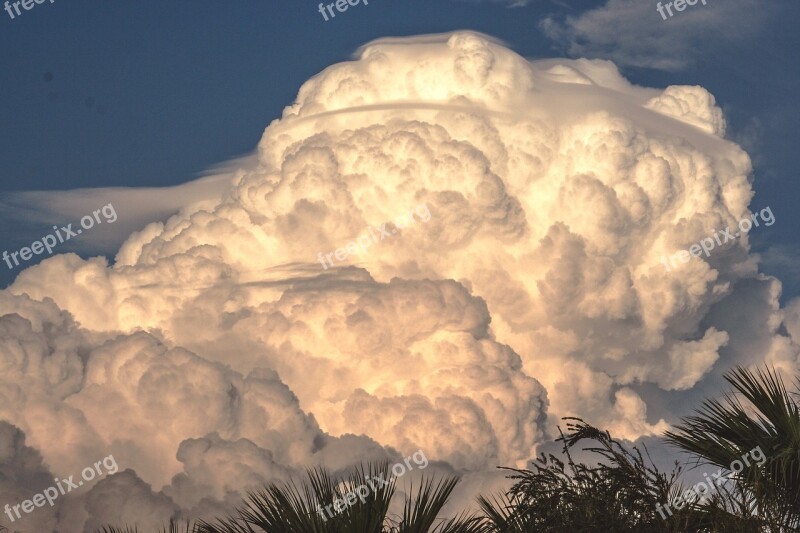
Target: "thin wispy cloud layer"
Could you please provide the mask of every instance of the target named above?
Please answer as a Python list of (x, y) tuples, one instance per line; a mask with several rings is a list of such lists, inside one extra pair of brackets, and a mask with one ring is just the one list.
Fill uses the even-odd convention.
[(719, 49), (757, 34), (763, 27), (769, 13), (775, 6), (755, 0), (741, 0), (709, 1), (705, 6), (699, 2), (694, 6), (684, 5), (684, 11), (670, 10), (674, 15), (665, 21), (657, 10), (657, 2), (644, 2), (637, 0), (609, 0), (604, 6), (586, 11), (578, 15), (565, 17), (551, 16), (543, 20), (540, 24), (545, 33), (563, 48), (571, 56), (610, 59), (620, 66), (644, 67), (672, 71), (682, 69), (701, 57), (708, 56), (710, 49)]
[(46, 191), (24, 191), (5, 194), (0, 199), (0, 224), (6, 225), (20, 221), (24, 222), (28, 240), (39, 235), (42, 227), (76, 221), (100, 205), (113, 204), (126, 214), (117, 226), (106, 225), (94, 233), (91, 240), (75, 240), (76, 249), (107, 249), (111, 246), (115, 249), (134, 231), (139, 229), (152, 220), (164, 219), (180, 211), (188, 213), (217, 205), (230, 186), (236, 172), (241, 172), (256, 165), (258, 159), (252, 155), (238, 158), (217, 166), (205, 172), (201, 178), (177, 186), (158, 188), (141, 188), (124, 187)]
[[(609, 61), (555, 60), (531, 62), (478, 33), (460, 33), (376, 41), (362, 48), (354, 61), (334, 65), (304, 83), (292, 105), (266, 129), (257, 149), (257, 162), (232, 173), (221, 197), (139, 229), (122, 245), (111, 268), (105, 259), (58, 255), (24, 271), (0, 297), (0, 417), (14, 425), (0, 428), (13, 466), (0, 483), (0, 496), (11, 502), (52, 483), (41, 471), (63, 477), (98, 457), (113, 453), (121, 471), (28, 519), (23, 528), (79, 531), (107, 521), (152, 525), (174, 515), (193, 517), (231, 505), (242, 491), (318, 463), (340, 468), (365, 460), (424, 451), (435, 467), (469, 473), (468, 489), (485, 491), (495, 482), (497, 465), (522, 465), (553, 435), (558, 417), (577, 414), (630, 440), (661, 433), (669, 421), (647, 414), (659, 397), (639, 390), (642, 383), (664, 394), (703, 394), (704, 379), (732, 363), (767, 360), (786, 368), (797, 364), (798, 346), (782, 329), (778, 281), (759, 275), (746, 235), (702, 258), (666, 273), (661, 259), (746, 216), (752, 195), (750, 158), (724, 136), (725, 121), (712, 95), (700, 87), (641, 88), (629, 84)], [(358, 238), (368, 227), (383, 228), (393, 236), (324, 270), (316, 255)], [(423, 204), (430, 210), (430, 219), (404, 228), (394, 224), (397, 216)], [(719, 309), (723, 300), (751, 313), (746, 319)]]

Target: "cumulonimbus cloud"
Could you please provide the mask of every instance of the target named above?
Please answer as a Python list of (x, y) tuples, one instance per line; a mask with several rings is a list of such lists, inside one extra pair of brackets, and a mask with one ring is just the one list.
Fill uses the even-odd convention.
[[(67, 475), (112, 452), (121, 470), (65, 503), (57, 516), (48, 508), (30, 516), (36, 529), (64, 519), (76, 531), (102, 522), (198, 515), (230, 505), (244, 491), (318, 463), (340, 469), (362, 460), (424, 451), (431, 462), (470, 475), (470, 490), (479, 490), (496, 465), (522, 465), (552, 436), (559, 416), (579, 415), (630, 440), (659, 434), (670, 422), (661, 405), (666, 395), (700, 395), (711, 377), (730, 364), (770, 361), (787, 370), (797, 364), (797, 344), (782, 329), (778, 281), (760, 275), (746, 236), (667, 273), (660, 260), (746, 215), (752, 195), (750, 158), (724, 136), (725, 121), (712, 95), (696, 85), (653, 89), (632, 86), (608, 60), (526, 60), (499, 43), (474, 32), (452, 34), (376, 41), (362, 48), (353, 61), (331, 66), (302, 85), (295, 102), (263, 132), (254, 163), (232, 173), (221, 197), (141, 228), (124, 242), (111, 267), (106, 259), (60, 254), (26, 270), (0, 296), (0, 418), (27, 440), (15, 453), (39, 453), (48, 473)], [(326, 270), (317, 261), (317, 252), (333, 250), (383, 223), (393, 237)], [(0, 485), (7, 501), (20, 501), (40, 469), (26, 464)], [(402, 229), (391, 221), (424, 203), (431, 219)], [(732, 302), (753, 314), (746, 321), (723, 310)]]

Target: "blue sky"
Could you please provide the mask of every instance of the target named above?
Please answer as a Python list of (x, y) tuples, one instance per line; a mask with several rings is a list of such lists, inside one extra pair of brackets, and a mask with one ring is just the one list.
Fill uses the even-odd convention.
[[(766, 252), (763, 269), (785, 281), (785, 297), (799, 294), (798, 244), (794, 230), (799, 220), (792, 203), (798, 195), (797, 104), (800, 75), (793, 55), (800, 45), (796, 28), (800, 4), (785, 0), (764, 5), (742, 0), (689, 8), (701, 13), (690, 20), (688, 10), (664, 22), (649, 2), (634, 2), (639, 7), (630, 10), (627, 2), (530, 1), (523, 7), (510, 7), (505, 2), (418, 1), (374, 0), (367, 6), (359, 5), (325, 23), (315, 3), (240, 2), (235, 6), (200, 0), (189, 5), (145, 0), (131, 4), (59, 0), (39, 5), (12, 20), (0, 11), (0, 85), (4, 99), (0, 111), (0, 192), (124, 186), (164, 186), (186, 182), (214, 164), (251, 151), (268, 123), (292, 102), (301, 83), (330, 64), (349, 59), (357, 47), (375, 38), (472, 29), (497, 37), (525, 57), (579, 56), (615, 59), (626, 77), (640, 85), (698, 84), (710, 89), (727, 115), (729, 137), (743, 145), (754, 159), (757, 194), (751, 207), (772, 206), (778, 223), (751, 235), (755, 250)], [(40, 231), (37, 227), (6, 216), (3, 248), (17, 249)], [(4, 286), (14, 273), (1, 271)], [(114, 251), (92, 249), (90, 244), (84, 253)]]

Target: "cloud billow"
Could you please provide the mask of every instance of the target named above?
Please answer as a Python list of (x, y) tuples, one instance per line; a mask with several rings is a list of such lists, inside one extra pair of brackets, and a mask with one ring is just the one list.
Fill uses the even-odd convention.
[[(17, 427), (55, 475), (72, 471), (96, 457), (113, 453), (121, 471), (94, 485), (55, 517), (41, 509), (36, 528), (62, 519), (78, 530), (106, 521), (133, 521), (133, 517), (197, 516), (230, 505), (241, 492), (320, 463), (339, 469), (363, 460), (423, 451), (433, 464), (490, 480), (496, 465), (523, 465), (554, 433), (557, 417), (578, 413), (630, 440), (660, 433), (669, 421), (647, 414), (654, 399), (637, 387), (643, 383), (673, 394), (696, 394), (703, 379), (720, 366), (748, 357), (732, 341), (745, 333), (778, 366), (796, 364), (797, 346), (778, 332), (777, 280), (760, 277), (745, 236), (707, 259), (692, 261), (678, 272), (665, 272), (660, 258), (745, 215), (752, 195), (750, 159), (739, 147), (723, 138), (725, 121), (712, 95), (700, 87), (640, 88), (627, 83), (611, 62), (596, 60), (527, 60), (482, 34), (462, 33), (375, 41), (362, 48), (353, 61), (332, 66), (306, 82), (292, 105), (264, 131), (253, 163), (231, 172), (223, 194), (130, 234), (110, 267), (107, 260), (63, 253), (25, 270), (0, 297), (0, 389), (4, 397), (0, 417)], [(430, 221), (403, 230), (370, 251), (322, 270), (316, 253), (334, 248), (422, 203), (430, 210)], [(748, 304), (761, 319), (742, 325), (714, 310), (726, 298)], [(19, 466), (15, 482), (0, 482), (10, 501), (27, 471)], [(104, 491), (137, 505), (104, 506)], [(126, 209), (114, 200), (121, 221)]]

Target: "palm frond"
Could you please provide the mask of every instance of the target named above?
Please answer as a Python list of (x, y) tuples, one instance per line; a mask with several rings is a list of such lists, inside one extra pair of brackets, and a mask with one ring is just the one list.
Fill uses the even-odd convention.
[(459, 480), (456, 476), (451, 478), (440, 479), (435, 485), (432, 479), (423, 478), (415, 496), (406, 498), (402, 520), (397, 529), (399, 533), (428, 533), (433, 526), (437, 517), (452, 493)]
[[(170, 519), (169, 523), (166, 527), (159, 530), (159, 533), (199, 533), (198, 526), (190, 523), (182, 523), (174, 519)], [(104, 526), (94, 532), (96, 533), (139, 533), (139, 530), (137, 526), (126, 526), (122, 527), (112, 526)]]
[[(685, 417), (675, 429), (664, 434), (668, 442), (694, 456), (697, 464), (712, 464), (730, 473), (735, 461), (742, 465), (741, 471), (733, 477), (740, 486), (742, 505), (755, 506), (766, 524), (779, 524), (785, 528), (800, 528), (800, 407), (775, 370), (768, 368), (752, 370), (738, 366), (724, 376), (734, 390), (719, 400), (707, 400), (693, 416)], [(755, 460), (755, 450), (763, 459)], [(753, 461), (742, 459), (751, 456)]]

